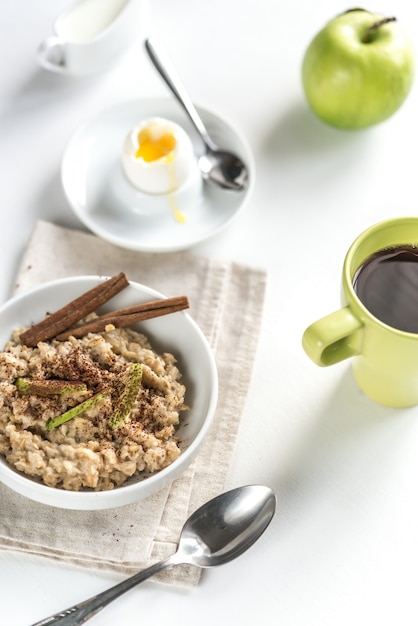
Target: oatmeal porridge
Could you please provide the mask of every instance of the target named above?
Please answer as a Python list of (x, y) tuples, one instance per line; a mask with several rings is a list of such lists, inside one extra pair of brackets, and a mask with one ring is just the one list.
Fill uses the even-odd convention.
[(28, 347), (18, 338), (24, 329), (16, 329), (0, 356), (0, 452), (15, 469), (49, 486), (70, 490), (108, 490), (121, 485), (134, 475), (154, 473), (171, 464), (181, 454), (177, 434), (181, 412), (185, 410), (185, 390), (174, 355), (167, 353), (157, 355), (145, 336), (129, 328), (115, 328), (111, 326), (103, 332), (88, 334), (81, 338), (70, 337), (62, 342), (55, 339), (40, 342), (34, 347)]

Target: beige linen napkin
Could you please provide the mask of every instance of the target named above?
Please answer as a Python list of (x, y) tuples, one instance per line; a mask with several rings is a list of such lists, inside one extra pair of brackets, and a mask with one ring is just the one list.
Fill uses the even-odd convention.
[[(235, 263), (217, 261), (183, 252), (166, 254), (139, 253), (118, 248), (90, 234), (63, 228), (43, 221), (36, 225), (24, 254), (16, 285), (16, 293), (46, 281), (72, 275), (90, 274), (109, 275), (124, 271), (130, 280), (147, 284), (168, 296), (186, 293), (191, 303), (190, 313), (207, 337), (214, 351), (219, 375), (219, 398), (214, 424), (198, 457), (190, 468), (166, 489), (138, 503), (105, 511), (69, 511), (35, 503), (0, 485), (1, 514), (0, 519), (0, 549), (25, 552), (92, 569), (130, 574), (175, 551), (181, 527), (189, 514), (204, 502), (222, 491), (232, 456), (250, 379), (261, 319), (265, 288), (265, 272)], [(155, 581), (185, 586), (197, 584), (201, 573), (194, 567), (179, 567), (155, 577)]]

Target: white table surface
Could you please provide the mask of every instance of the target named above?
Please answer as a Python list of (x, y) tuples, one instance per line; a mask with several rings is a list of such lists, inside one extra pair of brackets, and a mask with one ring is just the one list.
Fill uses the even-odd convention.
[[(418, 556), (418, 408), (392, 411), (365, 398), (354, 384), (348, 362), (324, 370), (315, 366), (301, 349), (301, 335), (308, 324), (339, 306), (341, 264), (349, 244), (365, 227), (388, 217), (417, 214), (418, 83), (401, 110), (386, 123), (365, 132), (340, 132), (323, 125), (309, 112), (301, 89), (300, 72), (303, 53), (312, 36), (330, 18), (350, 7), (342, 0), (279, 2), (272, 0), (213, 0), (209, 2), (152, 0), (148, 26), (162, 40), (193, 99), (231, 119), (244, 132), (254, 152), (258, 175), (252, 199), (231, 227), (191, 252), (241, 261), (268, 269), (269, 277), (266, 307), (252, 383), (227, 486), (259, 482), (272, 486), (278, 497), (277, 513), (267, 532), (250, 551), (233, 563), (204, 573), (202, 583), (192, 591), (171, 590), (148, 582), (124, 596), (91, 620), (92, 626), (161, 624), (213, 626), (234, 623), (274, 623), (288, 626), (417, 625), (416, 587)], [(37, 218), (83, 229), (66, 202), (59, 178), (61, 156), (74, 127), (103, 108), (129, 98), (169, 94), (138, 44), (112, 71), (92, 79), (70, 79), (39, 69), (34, 56), (39, 42), (50, 33), (53, 19), (68, 3), (63, 0), (2, 0), (0, 7), (0, 77), (1, 249), (0, 302), (9, 297), (24, 247)], [(98, 592), (121, 579), (117, 576), (101, 575), (13, 553), (0, 553), (1, 624), (24, 626)], [(410, 0), (369, 0), (366, 8), (396, 15), (418, 45), (418, 5)]]

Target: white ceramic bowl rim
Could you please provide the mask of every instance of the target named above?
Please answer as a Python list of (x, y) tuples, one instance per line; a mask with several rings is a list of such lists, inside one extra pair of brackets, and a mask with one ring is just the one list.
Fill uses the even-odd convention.
[[(149, 320), (143, 324), (157, 330), (163, 324), (181, 324), (190, 334), (189, 338), (199, 353), (199, 357), (206, 363), (194, 363), (193, 368), (202, 365), (202, 370), (208, 379), (202, 381), (207, 394), (205, 416), (199, 430), (188, 446), (172, 464), (156, 473), (142, 480), (106, 491), (82, 491), (76, 492), (50, 487), (27, 477), (11, 467), (4, 458), (0, 457), (0, 481), (18, 493), (36, 501), (60, 508), (92, 510), (117, 507), (131, 503), (149, 496), (167, 486), (185, 470), (195, 457), (213, 421), (217, 402), (218, 388), (217, 368), (213, 354), (208, 342), (202, 331), (188, 313), (181, 311), (172, 315)], [(28, 323), (28, 316), (37, 314), (33, 307), (26, 306), (28, 302), (37, 303), (37, 309), (55, 310), (77, 296), (99, 283), (107, 277), (91, 276), (80, 276), (60, 279), (45, 283), (13, 297), (0, 307), (0, 343), (4, 346), (15, 326)], [(132, 299), (133, 294), (145, 296), (144, 300), (163, 298), (163, 294), (140, 283), (130, 281), (130, 285), (123, 292), (123, 299)], [(60, 305), (52, 307), (47, 297), (59, 292)], [(7, 323), (7, 315), (13, 319), (13, 324)], [(111, 301), (117, 302), (121, 294)], [(15, 314), (19, 311), (19, 319), (15, 319)], [(31, 322), (40, 321), (41, 316)], [(118, 303), (114, 308), (120, 308)], [(148, 332), (143, 329), (144, 335)]]

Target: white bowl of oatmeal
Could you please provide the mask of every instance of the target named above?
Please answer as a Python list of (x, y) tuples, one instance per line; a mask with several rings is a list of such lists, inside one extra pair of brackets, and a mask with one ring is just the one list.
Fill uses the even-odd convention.
[[(44, 504), (67, 509), (94, 510), (122, 506), (145, 498), (166, 487), (186, 469), (196, 456), (212, 421), (216, 407), (218, 384), (215, 360), (205, 336), (189, 314), (181, 311), (139, 322), (121, 330), (108, 323), (104, 331), (58, 340), (54, 338), (39, 342), (33, 347), (26, 345), (20, 337), (22, 332), (105, 280), (98, 276), (78, 276), (50, 282), (11, 299), (0, 308), (0, 458), (0, 482), (22, 495)], [(130, 282), (128, 286), (101, 307), (98, 314), (164, 298), (161, 294), (141, 284)], [(129, 389), (135, 386), (135, 399), (123, 414)], [(59, 390), (51, 389), (55, 385), (61, 385)]]

